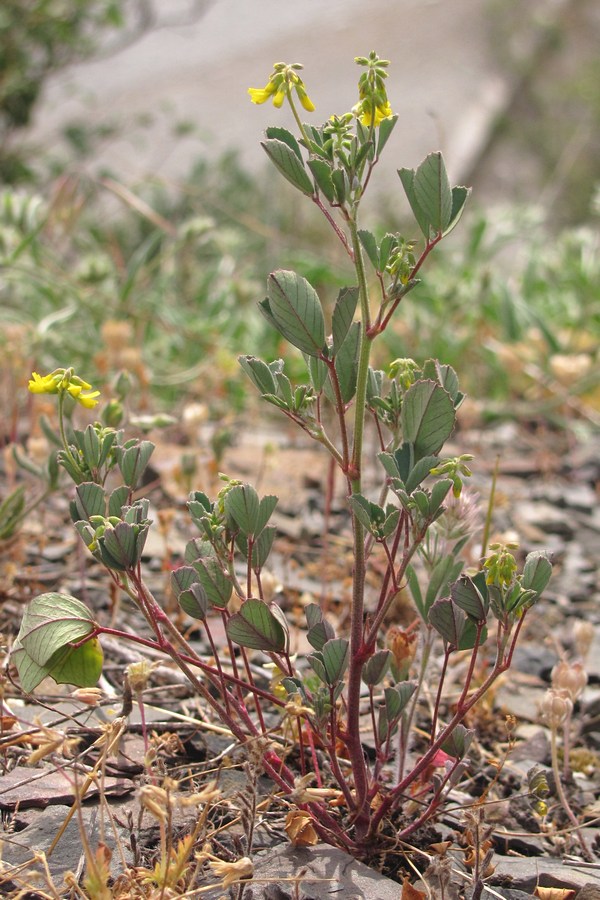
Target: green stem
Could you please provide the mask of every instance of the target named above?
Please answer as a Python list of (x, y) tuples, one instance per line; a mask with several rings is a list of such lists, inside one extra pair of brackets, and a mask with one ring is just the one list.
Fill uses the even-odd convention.
[[(350, 635), (350, 660), (348, 686), (348, 709), (346, 741), (351, 759), (355, 784), (357, 816), (356, 827), (359, 832), (368, 817), (368, 774), (361, 743), (359, 725), (361, 674), (365, 662), (363, 632), (364, 594), (366, 569), (365, 536), (364, 526), (353, 516), (354, 565)], [(363, 257), (355, 218), (349, 224), (354, 254), (354, 261), (358, 282), (362, 324), (361, 329), (359, 357), (355, 403), (353, 446), (350, 467), (348, 474), (350, 486), (353, 492), (360, 492), (362, 480), (362, 465), (368, 372), (372, 339), (368, 335), (370, 316), (368, 291)]]
[(553, 724), (550, 729), (551, 733), (551, 755), (552, 767), (556, 789), (560, 802), (567, 816), (572, 824), (580, 844), (585, 859), (589, 860), (593, 859), (581, 830), (581, 825), (578, 821), (570, 806), (562, 784), (558, 755), (557, 736), (557, 727)]
[(286, 95), (293, 115), (299, 130), (308, 150), (310, 141), (303, 124), (298, 114), (293, 98), (292, 89), (289, 83), (286, 88)]
[(492, 479), (484, 527), (484, 531), (482, 539), (481, 560), (486, 556), (488, 547), (489, 538), (491, 531), (494, 507), (497, 480), (499, 472), (500, 456), (498, 455), (495, 462)]
[(75, 469), (79, 469), (79, 465), (71, 452), (67, 438), (64, 423), (64, 406), (65, 392), (59, 392), (58, 399), (58, 409), (59, 431), (65, 454), (68, 458)]

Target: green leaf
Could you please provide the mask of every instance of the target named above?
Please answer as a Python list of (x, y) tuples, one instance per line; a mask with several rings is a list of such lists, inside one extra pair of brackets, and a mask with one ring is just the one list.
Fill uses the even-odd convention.
[(306, 655), (306, 661), (324, 684), (327, 684), (327, 675), (321, 651)]
[(252, 566), (255, 570), (264, 567), (272, 549), (277, 532), (276, 526), (268, 525), (262, 530), (253, 547), (252, 560)]
[(439, 457), (434, 455), (427, 455), (417, 461), (411, 469), (405, 480), (405, 488), (407, 493), (410, 494), (422, 483), (439, 461)]
[(388, 264), (391, 252), (397, 241), (397, 235), (386, 233), (382, 239), (379, 250), (379, 263), (378, 268), (380, 272), (383, 272)]
[(397, 170), (414, 216), (425, 238), (429, 241), (430, 233), (430, 224), (428, 218), (420, 206), (416, 196), (414, 188), (415, 170), (405, 168)]
[(331, 174), (332, 180), (334, 187), (337, 202), (341, 205), (343, 205), (349, 192), (350, 187), (347, 176), (343, 170), (338, 168), (334, 168)]
[(133, 489), (135, 489), (148, 464), (150, 458), (156, 446), (151, 441), (134, 441), (131, 446), (124, 446), (118, 455), (118, 465), (124, 480), (127, 485)]
[(257, 532), (260, 515), (260, 504), (257, 492), (250, 484), (243, 484), (232, 487), (225, 496), (224, 503), (225, 511), (235, 522), (246, 537), (254, 536)]
[(92, 515), (99, 515), (104, 516), (106, 513), (106, 499), (104, 491), (101, 486), (95, 483), (86, 482), (77, 486), (75, 493), (74, 505), (78, 518), (87, 521)]
[(323, 619), (310, 628), (307, 633), (307, 640), (314, 649), (320, 651), (327, 642), (335, 637), (335, 633), (333, 628), (327, 620)]
[(98, 467), (100, 461), (101, 451), (100, 442), (95, 428), (90, 423), (86, 428), (80, 441), (78, 441), (86, 463), (90, 469), (94, 469)]
[(455, 424), (455, 412), (451, 397), (440, 385), (433, 381), (417, 381), (409, 388), (404, 397), (401, 413), (403, 440), (413, 445), (415, 461), (432, 454), (437, 454), (452, 432)]
[(443, 598), (435, 601), (429, 610), (427, 618), (432, 627), (439, 633), (447, 644), (453, 649), (458, 649), (467, 619), (466, 615), (461, 608), (456, 605), (450, 598)]
[(372, 534), (376, 532), (378, 526), (383, 523), (385, 516), (383, 509), (378, 505), (370, 501), (359, 493), (354, 493), (348, 500), (349, 504), (356, 519)]
[(448, 755), (456, 759), (463, 759), (467, 753), (475, 735), (475, 730), (468, 730), (463, 724), (457, 724), (447, 739), (442, 743), (441, 748)]
[(398, 114), (384, 118), (380, 123), (379, 128), (379, 133), (377, 145), (377, 156), (381, 156), (380, 155), (388, 140), (398, 120)]
[(103, 653), (100, 641), (96, 638), (92, 638), (77, 648), (69, 648), (65, 654), (59, 654), (60, 658), (55, 662), (53, 657), (49, 665), (48, 675), (54, 679), (58, 684), (72, 684), (78, 687), (90, 687), (95, 686), (102, 672), (103, 662)]
[(362, 671), (362, 679), (365, 684), (372, 686), (380, 683), (385, 676), (389, 668), (392, 657), (392, 652), (388, 649), (383, 649), (375, 652), (365, 664)]
[(441, 514), (441, 507), (448, 494), (453, 486), (453, 483), (451, 479), (442, 479), (434, 484), (431, 490), (431, 499), (430, 506), (431, 514), (436, 515), (439, 511)]
[(321, 392), (329, 374), (329, 370), (327, 364), (322, 360), (314, 356), (305, 355), (305, 359), (307, 366), (311, 384), (317, 394)]
[(275, 379), (268, 365), (260, 359), (252, 356), (239, 356), (238, 359), (239, 364), (257, 388), (261, 394), (275, 394), (277, 389)]
[(384, 693), (384, 704), (379, 708), (378, 727), (378, 733), (379, 739), (382, 743), (388, 739), (395, 731), (401, 716), (416, 688), (415, 684), (411, 682), (402, 682), (397, 684), (393, 687), (385, 688)]
[(320, 651), (326, 642), (334, 638), (335, 634), (333, 627), (324, 617), (321, 608), (318, 604), (312, 603), (305, 608), (305, 614), (308, 628), (307, 635), (308, 641), (315, 650)]
[(416, 684), (412, 682), (401, 682), (390, 688), (386, 688), (384, 692), (385, 704), (388, 718), (388, 722), (397, 722), (400, 716), (406, 707), (409, 701), (416, 689)]
[[(254, 570), (262, 568), (265, 564), (273, 545), (277, 530), (274, 526), (266, 526), (255, 540), (252, 549), (252, 556), (251, 563)], [(236, 544), (246, 559), (248, 552), (248, 540), (244, 535), (240, 534), (236, 538)]]
[(14, 641), (11, 658), (17, 668), (22, 689), (30, 694), (46, 677), (51, 677), (58, 683), (67, 683), (82, 687), (95, 686), (102, 670), (103, 654), (99, 641), (94, 638), (77, 648), (66, 646), (58, 649), (46, 664), (40, 665), (29, 655), (18, 639)]
[(326, 642), (321, 651), (326, 674), (327, 683), (333, 687), (341, 681), (348, 665), (349, 661), (349, 641), (342, 638), (335, 638)]
[(456, 408), (458, 399), (460, 395), (458, 377), (454, 369), (449, 365), (441, 365), (438, 360), (429, 359), (423, 364), (422, 375), (423, 379), (430, 379), (438, 382), (450, 395)]
[(183, 611), (196, 620), (205, 620), (208, 609), (208, 598), (206, 592), (200, 583), (193, 583), (188, 590), (182, 591), (179, 595), (178, 602)]
[(245, 537), (257, 538), (264, 529), (278, 502), (278, 498), (273, 495), (267, 495), (260, 500), (254, 488), (248, 484), (234, 486), (226, 494), (224, 503), (226, 512), (236, 523)]
[(224, 572), (219, 562), (215, 558), (209, 557), (194, 560), (193, 566), (196, 571), (210, 603), (219, 608), (225, 608), (230, 600), (233, 588), (231, 581)]
[[(449, 587), (450, 583), (456, 579), (461, 570), (463, 565), (462, 561), (457, 562), (453, 556), (449, 555), (439, 560), (434, 566), (430, 576), (429, 584), (426, 592), (425, 607), (428, 610), (441, 593), (446, 593)], [(458, 565), (458, 573), (456, 570)]]
[(255, 537), (262, 532), (276, 507), (278, 503), (278, 497), (274, 495), (265, 495), (260, 500), (257, 520), (255, 530)]
[(239, 612), (233, 615), (227, 623), (226, 630), (230, 639), (241, 646), (271, 652), (284, 652), (286, 647), (286, 635), (281, 623), (262, 600), (250, 598), (243, 602)]
[(313, 196), (314, 188), (301, 160), (286, 142), (276, 139), (268, 139), (260, 143), (279, 172), (295, 187), (308, 196)]
[(130, 495), (130, 489), (125, 485), (120, 485), (111, 492), (108, 505), (108, 515), (110, 516), (121, 517), (123, 507), (128, 503)]
[(266, 137), (269, 139), (276, 139), (285, 143), (296, 155), (301, 162), (302, 160), (302, 155), (300, 147), (294, 135), (285, 128), (278, 126), (268, 126), (265, 131)]
[(470, 193), (470, 189), (463, 186), (456, 186), (452, 188), (452, 208), (450, 221), (444, 231), (444, 237), (451, 232), (461, 219), (468, 197)]
[(290, 380), (284, 373), (278, 373), (276, 377), (279, 392), (285, 404), (285, 408), (293, 410), (294, 396)]
[(335, 369), (337, 374), (342, 400), (346, 404), (352, 400), (356, 391), (358, 361), (361, 327), (361, 322), (353, 322), (346, 338), (335, 358)]
[(40, 666), (45, 665), (57, 651), (69, 644), (80, 641), (95, 630), (95, 624), (90, 612), (84, 604), (71, 596), (54, 592), (39, 595), (26, 607), (19, 632), (18, 638), (28, 655)]
[(312, 173), (316, 183), (319, 189), (330, 203), (334, 203), (336, 199), (336, 195), (332, 179), (332, 169), (331, 164), (322, 159), (310, 158), (307, 164)]
[(439, 151), (427, 156), (417, 169), (414, 176), (413, 187), (415, 197), (434, 235), (444, 232), (451, 222), (453, 198), (442, 155)]
[(473, 649), (477, 640), (479, 646), (483, 646), (487, 640), (488, 634), (488, 630), (486, 626), (482, 628), (478, 637), (478, 626), (475, 621), (467, 617), (465, 626), (458, 648), (459, 651), (469, 650)]
[(10, 658), (16, 667), (21, 685), (22, 689), (27, 693), (31, 693), (41, 682), (48, 674), (49, 668), (46, 666), (40, 666), (29, 656), (18, 639), (15, 639), (11, 652)]
[(142, 547), (138, 543), (138, 532), (133, 526), (124, 522), (120, 522), (113, 528), (107, 525), (100, 543), (100, 549), (103, 560), (108, 567), (124, 571), (131, 569), (139, 562)]
[(188, 590), (194, 584), (199, 582), (199, 577), (197, 572), (192, 566), (181, 566), (171, 572), (171, 584), (173, 592), (178, 596), (181, 593)]
[(15, 532), (21, 520), (25, 507), (25, 485), (20, 485), (6, 497), (0, 506), (0, 539), (6, 539), (12, 536)]
[(336, 354), (343, 345), (353, 321), (359, 294), (357, 287), (345, 287), (340, 290), (334, 308), (332, 318), (332, 327), (333, 353)]
[(454, 603), (458, 606), (471, 618), (476, 622), (486, 622), (489, 604), (487, 599), (483, 597), (473, 580), (468, 575), (464, 574), (452, 585), (451, 592), (451, 596)]
[(366, 230), (359, 230), (358, 235), (363, 246), (375, 270), (379, 272), (379, 262), (380, 258), (379, 254), (379, 250), (376, 239), (372, 233)]
[(408, 584), (413, 600), (422, 619), (426, 620), (428, 611), (425, 606), (417, 574), (413, 566), (409, 564), (406, 570), (406, 576)]
[(552, 565), (546, 554), (541, 551), (535, 551), (528, 554), (525, 563), (521, 580), (522, 589), (534, 591), (539, 596), (546, 587), (550, 580), (552, 573)]
[(270, 312), (280, 333), (299, 349), (311, 356), (321, 356), (325, 343), (325, 328), (322, 308), (316, 292), (306, 279), (291, 271), (279, 270), (270, 275), (268, 279), (268, 302)]

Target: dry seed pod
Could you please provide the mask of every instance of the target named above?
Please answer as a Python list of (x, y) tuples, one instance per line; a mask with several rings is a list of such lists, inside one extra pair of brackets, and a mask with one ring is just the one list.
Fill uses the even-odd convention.
[(578, 662), (571, 664), (564, 660), (562, 660), (554, 666), (551, 675), (552, 686), (555, 690), (567, 693), (569, 697), (573, 702), (581, 695), (587, 684), (588, 677), (582, 663)]
[(591, 622), (582, 620), (577, 620), (573, 627), (573, 638), (577, 655), (584, 661), (589, 652), (594, 638), (595, 632), (594, 626)]
[(572, 712), (573, 708), (573, 703), (569, 696), (564, 692), (553, 689), (548, 689), (541, 702), (540, 709), (543, 717), (548, 723), (551, 728), (556, 728), (563, 724)]
[(293, 846), (312, 846), (318, 842), (318, 836), (312, 824), (312, 818), (309, 814), (299, 810), (291, 810), (286, 817), (285, 825), (285, 829), (289, 839)]

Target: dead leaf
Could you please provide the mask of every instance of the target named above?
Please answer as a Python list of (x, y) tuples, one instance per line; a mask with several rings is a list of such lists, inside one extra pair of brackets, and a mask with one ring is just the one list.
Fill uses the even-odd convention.
[(540, 899), (538, 900), (571, 900), (575, 895), (575, 891), (571, 889), (550, 887), (537, 886), (533, 894)]
[(434, 853), (440, 856), (444, 856), (452, 845), (453, 841), (442, 841), (444, 842), (433, 843), (429, 845), (429, 849)]
[(417, 889), (405, 877), (402, 886), (401, 900), (423, 900), (427, 895), (426, 893)]
[(316, 844), (319, 839), (312, 823), (312, 818), (308, 813), (298, 810), (291, 810), (286, 817), (285, 825), (285, 829), (289, 839), (293, 846), (312, 846)]
[(15, 716), (11, 715), (0, 715), (0, 732), (4, 732), (9, 731), (16, 725), (18, 720)]

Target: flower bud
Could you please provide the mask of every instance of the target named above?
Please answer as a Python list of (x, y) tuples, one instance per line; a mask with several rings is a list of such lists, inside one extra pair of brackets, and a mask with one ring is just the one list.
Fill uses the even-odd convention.
[(594, 638), (595, 632), (594, 626), (591, 622), (582, 620), (577, 620), (573, 627), (573, 637), (577, 654), (581, 659), (585, 659), (589, 652)]
[(123, 405), (120, 401), (113, 399), (108, 402), (102, 413), (102, 420), (105, 425), (112, 428), (117, 428), (122, 422), (124, 415), (124, 410)]
[(588, 677), (582, 663), (578, 662), (571, 664), (565, 660), (561, 660), (552, 670), (551, 676), (552, 686), (556, 690), (567, 694), (571, 701), (575, 701), (582, 693), (588, 681)]
[(548, 689), (541, 702), (540, 709), (542, 715), (552, 729), (557, 728), (564, 723), (571, 713), (573, 709), (573, 703), (569, 696), (564, 692), (553, 689)]
[(78, 688), (71, 692), (71, 696), (76, 700), (91, 706), (97, 706), (101, 701), (103, 699), (104, 693), (101, 688), (93, 687), (87, 687), (83, 688)]
[(144, 659), (137, 662), (129, 664), (126, 670), (127, 678), (132, 691), (136, 694), (142, 693), (146, 688), (152, 672), (157, 664)]

